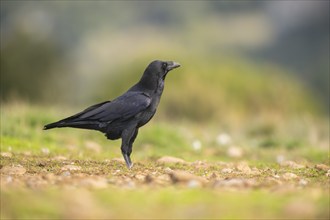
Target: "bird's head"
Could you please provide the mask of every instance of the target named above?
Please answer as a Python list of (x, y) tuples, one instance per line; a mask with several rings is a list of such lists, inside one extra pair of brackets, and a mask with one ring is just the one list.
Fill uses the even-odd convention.
[(149, 64), (145, 72), (149, 73), (157, 77), (158, 78), (165, 79), (166, 76), (168, 72), (176, 68), (180, 67), (180, 64), (176, 62), (172, 61), (165, 61), (155, 60)]
[(180, 67), (180, 64), (176, 62), (170, 61), (165, 61), (155, 60), (150, 63), (145, 70), (143, 75), (141, 79), (138, 84), (143, 87), (152, 90), (156, 88), (160, 82), (164, 81), (166, 76), (168, 72), (176, 68)]

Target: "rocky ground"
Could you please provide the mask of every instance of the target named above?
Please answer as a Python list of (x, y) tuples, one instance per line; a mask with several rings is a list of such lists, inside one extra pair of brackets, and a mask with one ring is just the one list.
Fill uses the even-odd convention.
[[(217, 212), (218, 208), (226, 208), (224, 201), (215, 202), (218, 197), (233, 192), (228, 198), (235, 201), (228, 208), (233, 210), (241, 200), (241, 193), (254, 196), (245, 199), (250, 202), (254, 209), (262, 204), (267, 195), (274, 199), (274, 195), (286, 198), (295, 197), (299, 194), (298, 199), (289, 199), (277, 214), (270, 214), (277, 204), (269, 204), (271, 208), (267, 206), (259, 214), (251, 213), (251, 209), (246, 210), (247, 214), (236, 214), (239, 218), (243, 216), (276, 217), (286, 217), (329, 218), (328, 200), (330, 169), (327, 164), (300, 164), (293, 161), (283, 161), (279, 164), (260, 164), (252, 165), (245, 161), (229, 162), (214, 162), (200, 161), (188, 162), (178, 158), (165, 156), (158, 159), (135, 163), (132, 169), (128, 170), (121, 158), (101, 161), (93, 160), (73, 160), (60, 155), (54, 156), (41, 156), (1, 152), (1, 214), (3, 218), (37, 217), (80, 218), (128, 218), (159, 217), (170, 218), (179, 216), (182, 204), (187, 203), (187, 211), (180, 217), (184, 218), (191, 217), (191, 213), (197, 207), (203, 206), (203, 210), (197, 211), (196, 218), (223, 218), (236, 216), (230, 211), (224, 216)], [(148, 194), (155, 194), (157, 198), (153, 203), (158, 204), (155, 210), (151, 210), (138, 214), (131, 214), (136, 212), (135, 207), (130, 214), (123, 214), (122, 210), (126, 203), (120, 200), (112, 200), (118, 206), (110, 215), (108, 208), (100, 208), (97, 204), (94, 193), (102, 190), (112, 196), (127, 196), (126, 192), (138, 193), (137, 201), (129, 201), (135, 205), (141, 202), (141, 190), (147, 194), (143, 196), (148, 201)], [(36, 208), (33, 204), (25, 203), (21, 206), (14, 202), (23, 195), (33, 200), (42, 193), (40, 200), (47, 203), (49, 199), (59, 201), (52, 205), (53, 210), (43, 215), (40, 211), (26, 212), (26, 207)], [(163, 196), (163, 190), (168, 190), (173, 206), (169, 207), (162, 205), (162, 199), (158, 199), (158, 193)], [(61, 197), (55, 199), (48, 195), (49, 190), (55, 190)], [(196, 195), (189, 198), (186, 190), (198, 190)], [(266, 193), (265, 198), (255, 198), (254, 192)], [(64, 202), (66, 208), (53, 208)], [(170, 211), (164, 212), (157, 210), (160, 206)], [(17, 209), (21, 211), (23, 206), (23, 215), (17, 214)], [(195, 199), (206, 195), (210, 198)], [(193, 201), (198, 202), (196, 207), (195, 203), (188, 205)], [(80, 209), (86, 209), (83, 213)], [(174, 196), (178, 196), (177, 201)], [(203, 205), (208, 205), (206, 209)]]
[(328, 165), (322, 164), (298, 164), (292, 161), (285, 161), (280, 164), (260, 167), (250, 165), (244, 161), (234, 163), (197, 161), (193, 162), (187, 162), (179, 158), (171, 157), (167, 156), (160, 158), (156, 161), (149, 161), (135, 164), (131, 171), (126, 168), (122, 159), (115, 159), (102, 161), (78, 160), (70, 160), (63, 156), (47, 157), (25, 156), (23, 160), (18, 160), (19, 156), (13, 155), (10, 153), (3, 152), (1, 157), (2, 161), (1, 168), (1, 185), (2, 189), (14, 187), (39, 188), (54, 186), (65, 187), (67, 186), (89, 188), (106, 188), (110, 186), (115, 186), (121, 188), (152, 187), (167, 187), (173, 185), (181, 187), (195, 188), (197, 187), (217, 189), (221, 188), (240, 189), (250, 189), (263, 188), (271, 190), (279, 190), (295, 188), (312, 187), (320, 187), (326, 189), (329, 185), (330, 169)]

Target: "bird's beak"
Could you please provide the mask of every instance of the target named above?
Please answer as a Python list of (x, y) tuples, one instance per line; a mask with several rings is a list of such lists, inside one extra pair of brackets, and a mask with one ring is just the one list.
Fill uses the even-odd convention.
[(181, 66), (179, 63), (170, 61), (169, 63), (168, 61), (167, 71), (171, 71), (173, 69), (177, 68)]

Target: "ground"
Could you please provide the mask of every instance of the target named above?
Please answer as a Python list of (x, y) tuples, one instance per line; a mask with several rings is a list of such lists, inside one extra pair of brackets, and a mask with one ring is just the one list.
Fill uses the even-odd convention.
[[(329, 182), (330, 174), (327, 130), (318, 123), (306, 122), (309, 126), (308, 131), (293, 129), (288, 138), (277, 131), (278, 127), (255, 126), (251, 129), (219, 131), (216, 127), (204, 125), (193, 125), (188, 122), (177, 123), (157, 120), (141, 130), (135, 146), (132, 158), (135, 166), (128, 170), (120, 154), (120, 141), (110, 142), (97, 132), (68, 129), (60, 129), (42, 132), (42, 125), (62, 115), (53, 110), (38, 107), (14, 106), (10, 105), (2, 109), (1, 148), (1, 219), (23, 218), (34, 219), (43, 218), (80, 219), (113, 218), (117, 219), (132, 218), (153, 219), (158, 218), (207, 219), (259, 218), (266, 219), (282, 218), (291, 219), (329, 219)], [(288, 130), (297, 125), (289, 121), (286, 125)]]

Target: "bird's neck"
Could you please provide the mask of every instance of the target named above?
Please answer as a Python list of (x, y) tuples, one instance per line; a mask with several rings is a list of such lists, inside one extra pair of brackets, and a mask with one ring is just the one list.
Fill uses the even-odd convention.
[(155, 77), (148, 77), (148, 75), (144, 74), (141, 78), (139, 82), (136, 84), (140, 87), (147, 90), (152, 91), (156, 91), (158, 88), (159, 83), (157, 78)]

